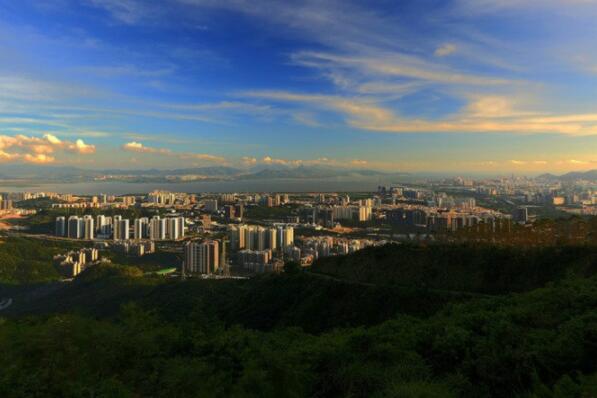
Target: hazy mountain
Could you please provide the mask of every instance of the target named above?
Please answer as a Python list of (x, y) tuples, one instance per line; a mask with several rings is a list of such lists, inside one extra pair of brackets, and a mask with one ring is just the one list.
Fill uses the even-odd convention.
[(200, 175), (216, 177), (217, 176), (234, 176), (242, 173), (243, 172), (239, 169), (223, 166), (213, 166), (209, 167), (202, 167), (178, 169), (141, 169), (131, 170), (113, 169), (103, 170), (99, 171), (99, 174), (106, 175), (127, 175), (150, 176), (163, 176), (186, 175)]
[(73, 167), (22, 165), (10, 165), (2, 168), (0, 177), (4, 179), (38, 181), (59, 181), (63, 182), (88, 181), (99, 179), (111, 179), (127, 181), (151, 181), (158, 182), (166, 179), (170, 181), (178, 179), (183, 180), (188, 176), (197, 176), (201, 178), (214, 179), (315, 179), (345, 177), (363, 178), (368, 177), (396, 176), (399, 174), (362, 169), (350, 169), (316, 166), (307, 166), (291, 167), (280, 165), (274, 165), (246, 170), (223, 166), (200, 167), (194, 168), (172, 169), (85, 169)]
[(561, 175), (560, 176), (548, 173), (541, 175), (535, 178), (542, 180), (561, 181), (589, 180), (597, 181), (597, 169), (593, 169), (595, 170), (591, 170), (584, 172), (571, 172)]
[(561, 179), (568, 180), (576, 180), (580, 179), (587, 180), (597, 180), (597, 169), (596, 169), (584, 172), (571, 172), (560, 176)]
[(303, 179), (315, 178), (319, 179), (324, 178), (349, 177), (356, 177), (354, 178), (365, 177), (388, 176), (392, 174), (371, 170), (362, 170), (344, 169), (328, 167), (312, 166), (300, 166), (295, 168), (288, 168), (266, 169), (259, 171), (242, 175), (240, 178), (245, 179), (270, 179), (274, 178), (283, 179), (290, 179), (294, 178)]

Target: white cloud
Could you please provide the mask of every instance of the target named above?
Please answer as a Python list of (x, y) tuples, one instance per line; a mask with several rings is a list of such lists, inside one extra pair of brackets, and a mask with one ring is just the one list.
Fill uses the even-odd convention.
[(453, 85), (470, 85), (491, 86), (521, 84), (514, 80), (500, 77), (486, 76), (454, 70), (448, 67), (429, 62), (421, 58), (396, 52), (386, 52), (377, 50), (370, 53), (365, 52), (357, 55), (348, 55), (310, 51), (297, 52), (293, 56), (293, 60), (298, 64), (305, 66), (323, 69), (350, 68), (366, 76), (376, 75), (407, 78), (426, 82)]
[(77, 139), (74, 144), (70, 144), (68, 147), (68, 150), (80, 154), (90, 154), (95, 153), (96, 149), (95, 145), (86, 144), (82, 139)]
[(442, 57), (447, 56), (455, 52), (456, 51), (456, 47), (455, 45), (450, 43), (447, 43), (440, 46), (435, 50), (434, 55), (438, 57)]
[(37, 154), (25, 154), (23, 158), (26, 162), (38, 164), (54, 163), (55, 159), (53, 156), (51, 156), (45, 154), (39, 153)]
[(19, 160), (32, 163), (52, 163), (56, 161), (56, 157), (51, 154), (57, 151), (63, 151), (86, 155), (95, 153), (96, 147), (93, 145), (87, 144), (82, 140), (78, 138), (75, 142), (63, 141), (51, 134), (46, 134), (42, 137), (28, 136), (19, 134), (14, 136), (4, 135), (0, 135), (0, 161), (15, 161)]
[(175, 152), (166, 148), (161, 148), (149, 147), (137, 141), (132, 141), (122, 145), (123, 150), (131, 152), (151, 154), (158, 154), (168, 156), (174, 156), (184, 160), (195, 160), (206, 161), (216, 163), (225, 163), (227, 162), (225, 158), (220, 156), (202, 153), (180, 152)]
[(313, 94), (306, 94), (278, 91), (258, 91), (244, 93), (248, 96), (280, 101), (299, 102), (316, 109), (322, 106), (345, 115), (347, 123), (351, 126), (365, 130), (392, 133), (417, 133), (435, 132), (458, 133), (464, 132), (475, 133), (495, 133), (500, 132), (524, 134), (554, 133), (572, 135), (597, 135), (597, 114), (587, 114), (536, 117), (534, 112), (515, 109), (510, 101), (502, 97), (482, 97), (474, 100), (459, 113), (440, 119), (433, 120), (404, 118), (392, 110), (378, 104), (372, 100)]

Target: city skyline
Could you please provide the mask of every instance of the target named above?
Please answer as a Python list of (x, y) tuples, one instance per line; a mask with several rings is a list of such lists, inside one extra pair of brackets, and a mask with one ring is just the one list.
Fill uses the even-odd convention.
[(362, 2), (309, 2), (169, 0), (158, 5), (136, 0), (53, 0), (45, 2), (0, 0), (0, 164), (23, 163), (65, 165), (92, 168), (168, 168), (220, 165), (249, 168), (258, 165), (298, 166), (310, 165), (412, 172), (465, 172), (533, 174), (597, 169), (597, 113), (594, 93), (597, 88), (597, 26), (592, 22), (597, 15), (597, 2), (591, 0), (547, 1), (461, 0), (366, 4)]

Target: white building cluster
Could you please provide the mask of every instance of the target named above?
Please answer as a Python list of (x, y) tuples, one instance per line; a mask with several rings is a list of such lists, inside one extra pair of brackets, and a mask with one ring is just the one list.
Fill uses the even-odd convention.
[(283, 225), (271, 227), (266, 227), (242, 224), (240, 225), (231, 225), (228, 232), (232, 250), (262, 250), (283, 251), (294, 245), (294, 228), (291, 226)]
[(116, 241), (126, 241), (130, 239), (139, 240), (147, 239), (154, 240), (178, 240), (184, 238), (186, 226), (184, 217), (165, 217), (155, 216), (151, 218), (146, 217), (134, 219), (132, 225), (129, 219), (124, 219), (119, 214), (112, 217), (103, 215), (98, 215), (95, 219), (90, 215), (86, 215), (82, 217), (76, 216), (71, 216), (67, 219), (63, 216), (56, 218), (55, 229), (56, 236), (64, 236), (73, 239), (79, 239), (92, 240), (97, 238), (106, 239), (112, 239)]
[(71, 251), (65, 254), (61, 254), (54, 256), (54, 261), (58, 262), (62, 271), (65, 276), (74, 277), (81, 273), (87, 267), (99, 261), (99, 251), (94, 248), (83, 248), (77, 251)]
[(386, 241), (375, 241), (367, 239), (356, 239), (338, 238), (330, 236), (321, 236), (319, 237), (314, 237), (304, 238), (300, 240), (299, 246), (301, 249), (301, 263), (307, 265), (320, 258), (338, 255), (346, 255), (363, 249), (370, 246), (382, 245), (386, 243)]

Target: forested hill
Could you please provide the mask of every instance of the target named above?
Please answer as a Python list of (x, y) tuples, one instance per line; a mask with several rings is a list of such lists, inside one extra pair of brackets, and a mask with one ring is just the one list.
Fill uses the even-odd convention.
[(396, 285), (413, 287), (494, 294), (526, 291), (541, 287), (547, 283), (560, 280), (568, 275), (589, 276), (597, 273), (597, 246), (546, 246), (525, 248), (510, 246), (496, 246), (484, 244), (433, 244), (428, 246), (402, 245), (390, 245), (368, 248), (347, 256), (328, 257), (316, 261), (312, 268), (313, 272), (324, 274), (342, 280), (381, 285)]
[[(148, 306), (149, 301), (133, 296), (115, 313), (108, 317), (68, 311), (59, 314), (0, 320), (0, 397), (81, 397), (441, 397), (594, 397), (597, 391), (597, 278), (572, 278), (526, 293), (454, 302), (433, 314), (410, 315), (399, 307), (388, 314), (385, 306), (376, 311), (373, 297), (354, 288), (334, 286), (334, 281), (320, 281), (311, 285), (305, 275), (290, 275), (260, 281), (258, 292), (246, 286), (236, 293), (245, 301), (245, 313), (240, 306), (231, 312), (216, 310), (222, 303), (218, 300), (231, 286), (209, 287), (200, 283), (181, 285), (183, 299), (168, 302), (173, 296), (162, 291), (162, 305)], [(386, 318), (380, 324), (376, 318), (369, 326), (349, 326), (367, 321), (352, 318), (351, 312)], [(133, 288), (135, 277), (112, 275), (121, 283)], [(312, 334), (313, 325), (324, 325), (322, 333)], [(245, 326), (229, 326), (233, 315)], [(185, 316), (170, 316), (163, 311), (168, 308)], [(329, 328), (336, 322), (345, 324), (340, 328)], [(301, 295), (300, 286), (313, 292)], [(429, 294), (420, 290), (420, 299)], [(386, 294), (376, 304), (391, 297)], [(186, 307), (175, 308), (186, 301)]]
[(25, 286), (13, 285), (0, 289), (0, 298), (11, 294), (15, 302), (0, 314), (0, 397), (451, 397), (589, 398), (597, 396), (597, 280), (594, 251), (589, 246), (515, 250), (488, 246), (436, 245), (432, 246), (390, 246), (362, 251), (345, 257), (318, 261), (310, 272), (291, 269), (280, 275), (266, 275), (246, 280), (175, 280), (147, 275), (134, 266), (109, 265), (88, 269), (71, 283), (53, 283), (45, 294), (30, 295), (45, 285)]

